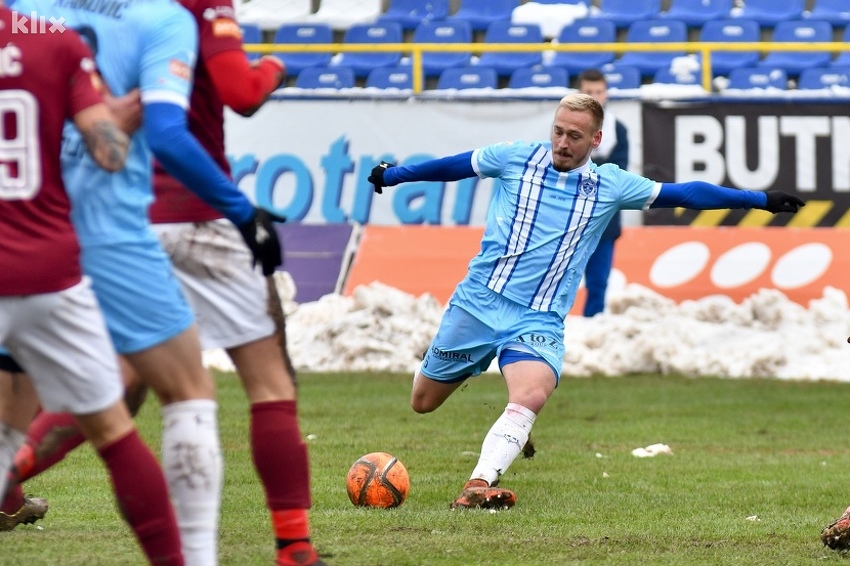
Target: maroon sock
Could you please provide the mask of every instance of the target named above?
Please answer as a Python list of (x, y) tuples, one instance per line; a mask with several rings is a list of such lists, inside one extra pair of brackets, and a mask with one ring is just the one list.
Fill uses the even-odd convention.
[(19, 484), (43, 472), (62, 460), (66, 454), (84, 442), (85, 438), (72, 415), (65, 413), (48, 413), (41, 411), (33, 420), (27, 432), (27, 439), (15, 456), (13, 465), (7, 475), (7, 491), (0, 507), (0, 511), (10, 514), (18, 510), (23, 503), (23, 491)]
[(302, 509), (309, 509), (311, 505), (309, 466), (306, 445), (303, 441), (298, 424), (295, 401), (275, 401), (251, 404), (251, 440), (253, 461), (266, 493), (269, 510)]
[[(66, 413), (54, 413), (40, 412), (32, 422), (28, 430), (26, 443), (34, 448), (34, 458), (31, 467), (17, 466), (18, 481), (22, 483), (48, 469), (63, 459), (71, 451), (80, 445), (86, 440), (73, 416)], [(19, 460), (16, 456), (16, 465)]]
[(176, 519), (163, 473), (155, 457), (135, 430), (98, 451), (109, 471), (119, 510), (134, 532), (151, 564), (158, 566), (183, 566), (184, 562)]

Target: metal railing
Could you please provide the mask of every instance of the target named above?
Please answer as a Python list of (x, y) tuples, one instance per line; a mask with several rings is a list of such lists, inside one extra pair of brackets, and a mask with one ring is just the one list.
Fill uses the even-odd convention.
[(701, 85), (707, 92), (711, 92), (712, 73), (711, 64), (711, 53), (720, 51), (729, 52), (756, 51), (762, 53), (783, 51), (814, 52), (829, 52), (833, 53), (850, 51), (850, 43), (840, 42), (688, 42), (652, 43), (624, 42), (591, 44), (547, 43), (520, 44), (506, 43), (418, 43), (407, 42), (401, 43), (363, 44), (342, 43), (320, 44), (283, 44), (269, 43), (244, 45), (246, 51), (254, 53), (317, 53), (367, 52), (372, 53), (398, 52), (411, 54), (413, 91), (417, 95), (423, 91), (422, 53), (427, 52), (469, 52), (473, 54), (488, 52), (536, 52), (559, 51), (581, 53), (613, 52), (619, 54), (627, 52), (682, 52), (701, 55)]

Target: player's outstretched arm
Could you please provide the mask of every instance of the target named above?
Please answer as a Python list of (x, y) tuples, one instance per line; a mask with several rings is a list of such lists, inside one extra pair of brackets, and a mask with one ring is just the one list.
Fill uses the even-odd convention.
[(277, 233), (271, 222), (284, 219), (254, 206), (218, 165), (189, 131), (185, 109), (177, 105), (163, 102), (144, 104), (143, 110), (146, 138), (154, 154), (168, 173), (221, 213), (237, 226), (254, 256), (254, 264), (261, 263), (264, 275), (271, 275), (281, 263), (281, 248)]
[(89, 152), (97, 164), (107, 171), (114, 172), (123, 168), (128, 153), (129, 139), (119, 128), (106, 104), (100, 103), (88, 107), (76, 113), (73, 117), (73, 121), (80, 133)]
[(718, 209), (749, 209), (753, 208), (766, 210), (772, 213), (789, 212), (796, 212), (805, 205), (804, 201), (796, 196), (778, 190), (762, 191), (743, 190), (725, 187), (701, 181), (682, 183), (663, 183), (656, 198), (651, 204), (650, 208), (668, 208), (681, 207), (699, 210)]
[(392, 186), (403, 182), (420, 181), (455, 181), (466, 178), (477, 176), (472, 164), (472, 150), (460, 154), (427, 161), (409, 166), (397, 166), (383, 161), (371, 170), (370, 175), (367, 180), (374, 185), (375, 192), (381, 194), (384, 186)]
[(271, 93), (281, 86), (286, 76), (284, 64), (277, 57), (265, 56), (253, 63), (249, 62), (244, 51), (240, 49), (220, 52), (205, 61), (215, 89), (223, 103), (242, 116), (248, 117), (254, 114), (266, 101)]

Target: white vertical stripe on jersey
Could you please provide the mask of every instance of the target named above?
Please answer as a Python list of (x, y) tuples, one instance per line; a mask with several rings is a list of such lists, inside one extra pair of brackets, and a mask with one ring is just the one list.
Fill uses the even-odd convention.
[(519, 184), (517, 207), (517, 211), (512, 221), (506, 249), (501, 258), (497, 261), (487, 285), (491, 289), (498, 293), (502, 292), (514, 269), (520, 253), (527, 246), (536, 215), (537, 209), (540, 205), (546, 168), (551, 164), (549, 151), (542, 146), (538, 146), (526, 162), (526, 167)]
[[(598, 175), (594, 172), (590, 171), (579, 175), (573, 209), (570, 215), (567, 229), (549, 268), (530, 306), (536, 310), (551, 310), (552, 299), (556, 296), (559, 285), (576, 250), (576, 245), (585, 231), (598, 199), (599, 191)], [(582, 194), (579, 189), (586, 175), (596, 189), (591, 194)]]

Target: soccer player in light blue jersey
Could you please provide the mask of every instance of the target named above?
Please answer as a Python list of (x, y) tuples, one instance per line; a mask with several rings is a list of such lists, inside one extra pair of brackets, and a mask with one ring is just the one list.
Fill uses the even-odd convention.
[(372, 170), (369, 180), (381, 194), (383, 187), (411, 181), (454, 181), (475, 176), (499, 178), (488, 212), (480, 252), (470, 261), (468, 273), (455, 290), (437, 332), (414, 378), (411, 405), (418, 414), (434, 411), (470, 377), (478, 376), (496, 358), (508, 390), (508, 405), (484, 438), (478, 463), (451, 508), (509, 508), (517, 502), (515, 493), (496, 484), (527, 443), (534, 421), (559, 382), (564, 354), (564, 320), (572, 305), (586, 264), (609, 220), (622, 209), (644, 210), (653, 207), (764, 209), (773, 213), (795, 212), (805, 203), (795, 196), (778, 191), (747, 191), (723, 187), (704, 182), (659, 183), (610, 164), (596, 166), (589, 156), (602, 140), (603, 107), (589, 95), (576, 93), (565, 96), (556, 109), (550, 142), (519, 142), (495, 144), (472, 151), (400, 168), (383, 162)]
[(188, 131), (187, 112), (198, 39), (196, 23), (190, 13), (173, 0), (109, 0), (102, 2), (82, 2), (75, 0), (14, 0), (9, 7), (37, 21), (76, 29), (88, 42), (96, 56), (97, 67), (112, 94), (119, 97), (139, 88), (142, 107), (142, 125), (133, 135), (125, 169), (110, 175), (97, 168), (85, 150), (79, 133), (70, 126), (66, 128), (62, 159), (63, 177), (73, 204), (72, 218), (82, 246), (82, 270), (90, 277), (116, 349), (154, 392), (162, 404), (163, 423), (162, 440), (163, 466), (176, 510), (186, 565), (217, 565), (218, 514), (221, 495), (222, 466), (218, 435), (214, 384), (201, 359), (201, 349), (194, 317), (170, 263), (148, 221), (148, 208), (152, 200), (153, 156), (174, 176), (236, 224), (265, 275), (270, 275), (281, 262), (280, 247), (270, 213), (255, 208)]

